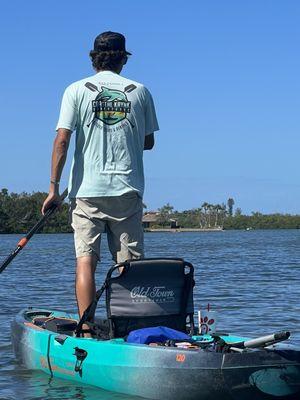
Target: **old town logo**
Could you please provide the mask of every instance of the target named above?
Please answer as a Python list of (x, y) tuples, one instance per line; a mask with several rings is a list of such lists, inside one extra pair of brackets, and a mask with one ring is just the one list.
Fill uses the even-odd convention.
[(136, 286), (131, 290), (130, 295), (133, 302), (151, 303), (155, 302), (156, 303), (166, 303), (166, 302), (170, 303), (175, 301), (175, 295), (173, 290), (169, 290), (164, 286), (150, 286), (146, 287), (142, 286)]
[(85, 85), (87, 88), (93, 91), (97, 91), (98, 93), (97, 97), (92, 102), (93, 119), (88, 126), (92, 123), (97, 119), (101, 121), (107, 125), (113, 125), (118, 123), (125, 119), (127, 119), (131, 126), (131, 127), (135, 127), (134, 126), (127, 116), (131, 111), (131, 103), (126, 96), (126, 92), (128, 93), (137, 88), (133, 85), (130, 85), (122, 91), (108, 88), (104, 86), (101, 86), (101, 90), (99, 92), (98, 87), (88, 82)]

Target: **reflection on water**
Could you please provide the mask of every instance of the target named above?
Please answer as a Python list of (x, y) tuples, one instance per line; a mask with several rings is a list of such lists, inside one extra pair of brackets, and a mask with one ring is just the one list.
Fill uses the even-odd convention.
[[(38, 400), (43, 400), (47, 399), (54, 400), (67, 399), (90, 400), (127, 400), (140, 399), (140, 397), (135, 397), (118, 394), (87, 386), (79, 386), (75, 383), (64, 380), (58, 378), (52, 379), (46, 374), (36, 371), (29, 371), (19, 366), (18, 366), (9, 373), (7, 371), (1, 379), (5, 384), (6, 388), (0, 391), (0, 399), (15, 399), (29, 400), (33, 399)], [(16, 378), (18, 382), (16, 386)]]
[[(246, 336), (258, 336), (282, 330), (290, 330), (292, 334), (292, 343), (300, 344), (299, 316), (300, 312), (299, 300), (300, 296), (300, 230), (278, 230), (276, 231), (235, 231), (208, 233), (149, 233), (145, 235), (146, 252), (148, 256), (181, 257), (194, 264), (196, 281), (195, 300), (196, 309), (209, 303), (218, 313), (218, 329)], [(39, 372), (26, 370), (15, 362), (10, 343), (10, 321), (19, 310), (30, 305), (48, 308), (63, 309), (73, 313), (76, 309), (74, 294), (74, 255), (72, 235), (36, 235), (1, 276), (0, 297), (0, 400), (19, 399), (85, 399), (92, 400), (116, 399), (125, 400), (134, 398), (123, 395), (116, 394), (66, 381), (57, 379), (50, 381), (48, 376)], [(0, 235), (0, 256), (1, 260), (14, 248), (20, 235)], [(101, 267), (98, 267), (97, 276), (98, 287), (103, 281), (105, 273), (112, 264), (104, 238), (103, 243)]]

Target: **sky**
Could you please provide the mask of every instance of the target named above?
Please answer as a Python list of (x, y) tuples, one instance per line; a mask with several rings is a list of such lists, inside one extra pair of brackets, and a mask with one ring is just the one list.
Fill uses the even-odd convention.
[[(300, 182), (299, 178), (300, 118), (300, 51), (300, 2), (296, 0), (253, 0), (248, 2), (237, 0), (195, 0), (109, 1), (71, 0), (44, 2), (39, 0), (17, 1), (2, 3), (0, 21), (1, 60), (0, 67), (1, 96), (0, 101), (0, 188), (6, 187), (10, 192), (48, 191), (51, 151), (63, 91), (70, 83), (94, 74), (88, 55), (97, 34), (109, 30), (121, 32), (126, 36), (128, 50), (133, 54), (122, 72), (124, 76), (143, 83), (151, 92), (155, 102), (160, 129), (156, 136), (155, 148), (144, 155), (146, 186), (144, 201), (150, 211), (169, 203), (178, 211), (200, 207), (203, 202), (224, 203), (231, 196), (243, 213), (249, 214), (254, 211), (266, 213), (300, 213)], [(73, 149), (71, 145), (61, 184), (62, 190), (67, 183)]]

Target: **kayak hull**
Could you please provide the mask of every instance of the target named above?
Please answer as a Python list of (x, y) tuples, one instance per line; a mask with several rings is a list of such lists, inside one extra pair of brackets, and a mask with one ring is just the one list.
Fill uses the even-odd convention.
[[(300, 351), (285, 345), (275, 351), (260, 350), (242, 353), (217, 353), (213, 351), (193, 350), (132, 344), (126, 343), (123, 339), (101, 340), (78, 338), (49, 331), (34, 325), (28, 316), (44, 312), (40, 310), (23, 310), (15, 318), (12, 324), (12, 342), (17, 359), (28, 368), (40, 370), (52, 376), (71, 380), (115, 392), (152, 399), (201, 400), (227, 400), (237, 399), (250, 400), (287, 399), (300, 399)], [(60, 312), (50, 312), (54, 316), (71, 318), (75, 316)], [(87, 354), (83, 360), (78, 359), (78, 354)]]

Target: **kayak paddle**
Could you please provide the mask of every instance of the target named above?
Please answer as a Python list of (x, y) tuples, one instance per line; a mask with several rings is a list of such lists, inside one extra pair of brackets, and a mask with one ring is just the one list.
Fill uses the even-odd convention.
[(269, 346), (288, 339), (290, 336), (290, 332), (284, 331), (273, 334), (252, 339), (249, 340), (236, 343), (232, 343), (231, 342), (230, 347), (240, 348), (243, 349), (247, 348), (251, 348), (268, 347)]
[(4, 261), (1, 265), (0, 268), (0, 273), (2, 273), (5, 269), (16, 256), (25, 246), (33, 235), (41, 228), (58, 207), (60, 204), (66, 197), (68, 193), (68, 192), (67, 188), (62, 194), (60, 197), (60, 203), (56, 204), (54, 204), (50, 207), (47, 210), (40, 220), (36, 223), (24, 237), (20, 239), (15, 249)]

